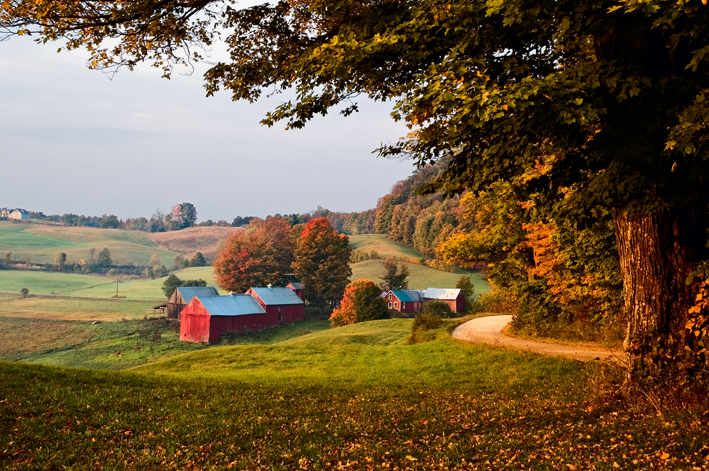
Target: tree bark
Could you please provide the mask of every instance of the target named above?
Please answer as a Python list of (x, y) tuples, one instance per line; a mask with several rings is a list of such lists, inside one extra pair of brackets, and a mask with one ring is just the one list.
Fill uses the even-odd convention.
[(703, 258), (706, 241), (705, 227), (706, 207), (698, 202), (690, 209), (686, 208), (673, 210), (660, 209), (648, 214), (634, 214), (618, 210), (614, 211), (615, 229), (624, 288), (625, 313), (627, 324), (624, 346), (627, 351), (634, 339), (640, 340), (644, 348), (649, 349), (658, 344), (666, 348), (669, 354), (674, 355), (684, 350), (685, 342), (685, 326), (688, 319), (688, 310), (693, 305), (698, 284), (695, 280), (687, 285), (686, 280), (693, 271), (697, 262)]

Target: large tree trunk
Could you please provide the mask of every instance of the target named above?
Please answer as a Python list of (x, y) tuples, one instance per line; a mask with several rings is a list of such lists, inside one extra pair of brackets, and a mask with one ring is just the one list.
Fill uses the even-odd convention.
[(622, 277), (624, 284), (625, 308), (627, 327), (624, 345), (627, 351), (634, 339), (640, 341), (643, 350), (634, 354), (642, 354), (658, 345), (664, 347), (671, 356), (685, 350), (685, 326), (688, 319), (688, 311), (694, 302), (697, 285), (696, 281), (687, 284), (687, 278), (695, 268), (695, 264), (703, 257), (706, 240), (705, 227), (706, 205), (698, 202), (691, 207), (680, 210), (660, 210), (647, 214), (636, 214), (620, 211), (614, 213), (616, 238), (619, 252)]

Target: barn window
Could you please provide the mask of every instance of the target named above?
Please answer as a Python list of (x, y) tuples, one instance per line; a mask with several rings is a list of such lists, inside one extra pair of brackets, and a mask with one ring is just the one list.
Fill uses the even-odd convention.
[(388, 308), (391, 309), (392, 308), (392, 304), (390, 301), (388, 304)]
[(392, 298), (392, 292), (391, 294), (390, 292), (388, 296), (391, 301)]
[(405, 302), (402, 302), (402, 309), (405, 309)]
[(397, 309), (398, 309), (398, 302), (394, 302), (394, 308)]

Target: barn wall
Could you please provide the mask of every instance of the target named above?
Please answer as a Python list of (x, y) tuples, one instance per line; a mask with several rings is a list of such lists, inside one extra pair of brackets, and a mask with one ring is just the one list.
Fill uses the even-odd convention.
[(302, 321), (304, 317), (304, 304), (298, 304), (295, 305), (268, 306), (267, 312), (270, 310), (275, 313), (274, 317), (268, 319), (270, 320), (275, 320), (276, 325), (279, 321), (279, 318), (283, 322), (289, 322)]
[(181, 311), (180, 334), (180, 340), (197, 343), (210, 341), (210, 316), (207, 310), (195, 299)]
[(245, 333), (251, 331), (259, 331), (266, 328), (266, 315), (262, 314), (255, 314), (251, 315), (231, 316), (212, 316), (210, 329), (209, 342), (217, 342), (222, 335), (226, 333)]

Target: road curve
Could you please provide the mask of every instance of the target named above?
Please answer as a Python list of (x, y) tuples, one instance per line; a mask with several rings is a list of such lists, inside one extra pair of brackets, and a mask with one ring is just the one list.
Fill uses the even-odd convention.
[(498, 316), (482, 317), (464, 323), (454, 329), (452, 336), (459, 340), (477, 343), (482, 343), (499, 347), (503, 347), (555, 356), (561, 356), (582, 361), (601, 361), (608, 360), (618, 362), (623, 358), (623, 352), (606, 349), (593, 349), (570, 345), (547, 343), (513, 338), (502, 334), (502, 330), (511, 322), (513, 315), (500, 315)]

